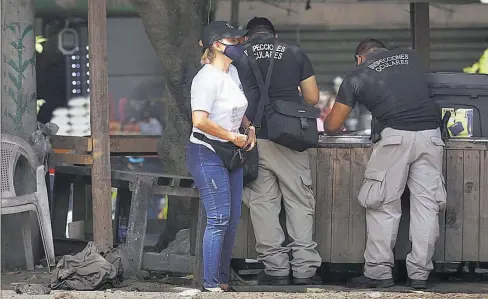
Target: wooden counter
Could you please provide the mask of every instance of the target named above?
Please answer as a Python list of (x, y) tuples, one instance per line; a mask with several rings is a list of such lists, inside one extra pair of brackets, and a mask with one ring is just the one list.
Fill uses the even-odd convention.
[[(371, 152), (371, 144), (364, 138), (358, 137), (344, 138), (322, 137), (321, 148), (310, 150), (312, 171), (314, 182), (313, 186), (316, 197), (315, 236), (319, 252), (324, 262), (339, 263), (362, 263), (366, 239), (365, 216), (364, 208), (357, 202), (357, 196), (362, 183), (364, 171)], [(468, 140), (451, 140), (446, 145), (443, 168), (447, 192), (447, 208), (440, 216), (440, 235), (436, 248), (434, 259), (438, 261), (488, 261), (488, 139), (478, 140), (470, 139)], [(255, 241), (248, 208), (244, 206), (234, 249), (234, 258), (256, 258)], [(409, 220), (408, 200), (402, 201), (403, 211), (395, 254), (397, 259), (404, 259), (410, 250), (408, 238)]]

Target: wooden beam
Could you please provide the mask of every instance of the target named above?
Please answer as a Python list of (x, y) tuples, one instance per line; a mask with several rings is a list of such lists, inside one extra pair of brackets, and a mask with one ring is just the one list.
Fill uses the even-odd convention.
[(430, 25), (429, 16), (429, 3), (425, 2), (414, 2), (410, 4), (410, 18), (412, 37), (412, 48), (416, 49), (421, 55), (423, 57), (428, 68), (430, 68), (430, 38), (429, 29)]
[(67, 136), (54, 135), (52, 138), (52, 147), (55, 149), (63, 149), (72, 150), (83, 153), (92, 151), (92, 141), (90, 137)]
[(107, 33), (106, 0), (88, 0), (88, 30), (90, 62), (89, 68), (91, 77), (90, 114), (92, 140), (93, 144), (92, 189), (93, 199), (93, 212), (94, 242), (100, 246), (113, 246), (112, 224), (111, 215), (112, 210), (111, 197), (111, 181), (109, 119), (109, 105), (107, 96), (108, 90), (107, 49)]

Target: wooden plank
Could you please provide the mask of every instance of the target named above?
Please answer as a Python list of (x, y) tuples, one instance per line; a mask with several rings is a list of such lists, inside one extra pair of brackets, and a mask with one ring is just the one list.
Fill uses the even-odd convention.
[(93, 149), (92, 186), (93, 202), (94, 242), (100, 246), (113, 246), (112, 222), (111, 217), (112, 208), (111, 203), (108, 199), (111, 198), (111, 179), (109, 129), (109, 102), (107, 97), (108, 91), (107, 44), (107, 33), (106, 0), (88, 0), (88, 31), (90, 63), (89, 67), (90, 75), (90, 88), (91, 92), (90, 97), (90, 118)]
[(356, 148), (351, 150), (351, 192), (349, 224), (350, 231), (349, 232), (349, 250), (350, 258), (349, 263), (364, 263), (364, 253), (366, 242), (366, 221), (365, 210), (359, 203), (357, 199), (364, 178), (364, 174), (371, 152), (371, 148)]
[(476, 150), (480, 150), (484, 151), (488, 150), (488, 139), (470, 139), (469, 141), (455, 140), (451, 140), (446, 142), (446, 148), (449, 149)]
[(334, 179), (333, 194), (332, 217), (331, 256), (331, 263), (346, 263), (350, 261), (349, 246), (350, 248), (349, 239), (350, 239), (349, 235), (350, 231), (349, 227), (350, 207), (351, 192), (350, 181), (351, 175), (350, 171), (351, 165), (351, 153), (350, 149), (338, 149), (336, 158), (334, 160)]
[(153, 192), (155, 193), (153, 194), (164, 195), (183, 197), (189, 197), (198, 198), (199, 196), (199, 192), (197, 189), (193, 188), (170, 187), (168, 186), (155, 186)]
[(125, 136), (116, 136), (112, 135), (110, 138), (110, 153), (148, 153), (157, 154), (157, 147), (158, 143), (161, 138), (160, 136), (155, 136), (153, 137), (149, 136), (137, 137), (133, 137), (129, 138)]
[(64, 149), (73, 150), (79, 153), (84, 153), (92, 151), (92, 141), (91, 137), (66, 136), (62, 136), (54, 135), (51, 140), (52, 140), (52, 145), (53, 149)]
[(317, 191), (315, 233), (315, 239), (318, 245), (318, 250), (323, 262), (331, 262), (331, 247), (332, 225), (332, 206), (333, 200), (332, 196), (333, 187), (334, 161), (337, 151), (335, 148), (320, 148), (317, 153)]
[(243, 259), (247, 258), (248, 250), (248, 228), (250, 215), (249, 210), (244, 204), (242, 204), (241, 215), (239, 223), (237, 228), (236, 235), (236, 239), (234, 245), (232, 258), (239, 258)]
[(463, 227), (462, 225), (463, 233), (463, 261), (478, 261), (479, 239), (479, 221), (480, 213), (479, 215), (480, 201), (479, 194), (480, 162), (479, 151), (471, 151), (464, 151), (464, 196)]
[(484, 262), (488, 262), (488, 151), (481, 151), (480, 154), (480, 224), (479, 233), (480, 237), (479, 254), (479, 261)]
[[(445, 244), (446, 222), (446, 211), (445, 209), (439, 212), (439, 237), (437, 241), (433, 258), (434, 261), (444, 261), (445, 259)], [(446, 149), (443, 154), (443, 168), (442, 173), (444, 180), (444, 182), (447, 174), (447, 154)]]
[(464, 174), (463, 161), (464, 159), (462, 150), (448, 150), (446, 159), (447, 171), (446, 183), (447, 189), (446, 223), (445, 244), (445, 261), (462, 261), (463, 231), (463, 215), (464, 208), (463, 203), (464, 199), (463, 194), (463, 186)]
[[(131, 269), (135, 271), (136, 277), (141, 280), (143, 279), (141, 274), (144, 243), (147, 225), (147, 217), (149, 201), (152, 194), (152, 189), (155, 182), (153, 178), (139, 177), (136, 182), (131, 201), (129, 218), (128, 229), (125, 242), (129, 261), (131, 265)], [(96, 230), (95, 221), (94, 223), (94, 234)]]
[(49, 165), (51, 166), (55, 166), (60, 165), (63, 163), (72, 164), (89, 165), (93, 164), (93, 157), (90, 155), (79, 154), (61, 153), (52, 153), (49, 157)]

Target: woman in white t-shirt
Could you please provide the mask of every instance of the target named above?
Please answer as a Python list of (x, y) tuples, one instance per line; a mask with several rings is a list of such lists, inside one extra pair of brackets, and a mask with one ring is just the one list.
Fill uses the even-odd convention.
[[(249, 150), (255, 146), (255, 132), (253, 127), (242, 125), (250, 123), (243, 120), (247, 105), (247, 100), (243, 92), (236, 68), (231, 64), (233, 55), (244, 52), (242, 46), (237, 39), (245, 35), (246, 31), (236, 29), (226, 22), (218, 21), (208, 24), (204, 31), (200, 44), (204, 49), (202, 60), (203, 67), (194, 78), (191, 87), (191, 102), (193, 126), (189, 144), (187, 148), (187, 165), (195, 181), (207, 215), (207, 224), (203, 240), (203, 250), (204, 276), (203, 291), (235, 291), (229, 284), (229, 273), (231, 257), (238, 223), (240, 218), (243, 183), (243, 168), (231, 171), (226, 168), (210, 143), (219, 142), (230, 142), (239, 147)], [(239, 134), (239, 128), (244, 126), (249, 135)]]

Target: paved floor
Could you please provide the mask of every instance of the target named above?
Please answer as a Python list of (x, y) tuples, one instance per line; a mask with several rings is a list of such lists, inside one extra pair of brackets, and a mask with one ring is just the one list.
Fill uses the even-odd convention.
[(457, 298), (461, 299), (474, 298), (488, 298), (488, 281), (463, 280), (442, 282), (433, 280), (429, 292), (414, 292), (405, 287), (398, 285), (387, 290), (351, 290), (339, 285), (309, 286), (270, 287), (253, 285), (236, 287), (240, 293), (215, 294), (201, 293), (188, 285), (189, 280), (181, 279), (162, 279), (150, 281), (126, 283), (121, 289), (98, 292), (76, 292), (54, 291), (49, 295), (38, 296), (30, 295), (16, 295), (12, 288), (19, 283), (40, 284), (47, 285), (49, 281), (49, 273), (44, 269), (39, 269), (33, 272), (20, 271), (8, 272), (3, 272), (1, 278), (2, 294), (1, 298), (18, 299), (24, 298), (39, 299), (53, 298), (58, 299), (112, 299), (144, 298), (173, 299), (177, 298), (242, 299), (260, 298), (265, 299), (315, 299), (330, 298), (334, 299), (379, 298), (405, 298), (409, 299), (426, 298)]
[(248, 299), (252, 298), (269, 299), (337, 299), (383, 298), (394, 299), (400, 298), (413, 299), (423, 298), (434, 299), (448, 298), (451, 299), (487, 298), (487, 295), (477, 294), (467, 294), (461, 293), (451, 294), (426, 293), (420, 292), (404, 293), (359, 291), (351, 292), (342, 292), (326, 291), (319, 293), (277, 293), (273, 292), (261, 293), (257, 292), (251, 293), (229, 293), (223, 294), (207, 293), (189, 292), (171, 293), (149, 292), (123, 292), (119, 291), (111, 292), (55, 292), (50, 295), (37, 296), (29, 295), (17, 295), (12, 291), (2, 291), (2, 298), (11, 299), (25, 299), (29, 298), (34, 299), (93, 299), (127, 299), (131, 298), (162, 299), (200, 298), (219, 299)]

